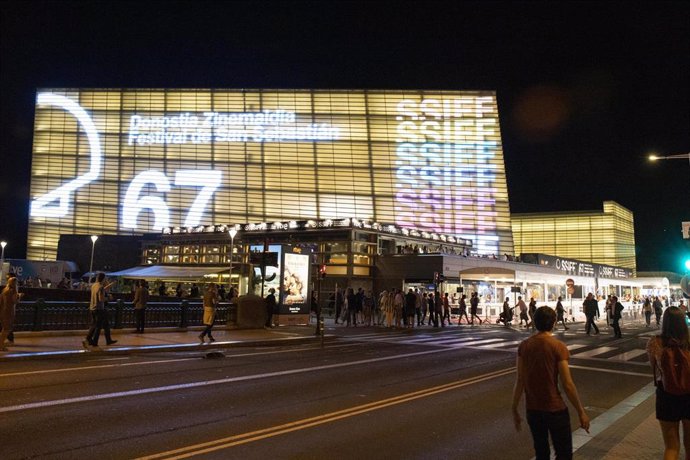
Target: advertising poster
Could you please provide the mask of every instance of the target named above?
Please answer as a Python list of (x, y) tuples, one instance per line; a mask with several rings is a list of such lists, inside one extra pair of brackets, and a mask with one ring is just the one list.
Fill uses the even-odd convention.
[[(275, 289), (276, 294), (280, 292), (280, 275), (281, 269), (280, 264), (281, 258), (280, 256), (282, 248), (280, 245), (269, 245), (268, 250), (269, 253), (277, 253), (278, 255), (277, 259), (278, 263), (275, 265), (266, 265), (265, 270), (265, 277), (262, 278), (261, 268), (260, 264), (254, 264), (254, 278), (253, 276), (254, 283), (252, 287), (255, 295), (262, 296), (262, 282), (263, 284), (263, 297), (267, 296), (269, 291), (271, 288)], [(264, 253), (264, 245), (252, 245), (249, 250), (253, 253), (259, 254)]]
[(308, 297), (310, 256), (301, 254), (290, 253), (286, 252), (284, 256), (283, 271), (283, 284), (281, 293), (280, 314), (296, 314), (300, 313), (305, 314), (309, 313)]

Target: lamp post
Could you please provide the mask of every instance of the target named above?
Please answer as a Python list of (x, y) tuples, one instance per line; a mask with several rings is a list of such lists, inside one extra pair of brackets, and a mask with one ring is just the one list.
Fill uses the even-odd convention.
[(92, 242), (92, 247), (90, 263), (89, 276), (89, 284), (91, 284), (91, 280), (93, 275), (93, 262), (94, 258), (95, 244), (99, 236), (93, 235), (90, 237)]
[(1, 249), (0, 264), (0, 282), (3, 282), (5, 277), (4, 270), (4, 251), (7, 244), (7, 242), (5, 241), (1, 241), (0, 244)]
[(230, 255), (229, 272), (229, 286), (231, 291), (230, 293), (232, 296), (232, 288), (233, 290), (232, 279), (233, 258), (234, 252), (234, 237), (237, 235), (238, 231), (234, 226), (228, 232), (231, 239)]

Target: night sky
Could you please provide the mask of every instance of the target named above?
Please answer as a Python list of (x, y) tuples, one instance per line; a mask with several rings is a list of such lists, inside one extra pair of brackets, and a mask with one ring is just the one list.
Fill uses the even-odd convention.
[(679, 159), (650, 164), (646, 158), (651, 150), (665, 155), (690, 152), (690, 2), (527, 2), (245, 2), (131, 2), (3, 1), (0, 5), (0, 89), (2, 177), (0, 183), (0, 238), (8, 241), (5, 257), (25, 257), (35, 89), (41, 87), (335, 88), (497, 90), (511, 212), (601, 210), (603, 200), (615, 200), (633, 211), (635, 219), (638, 270), (681, 271), (681, 258), (690, 251), (680, 236), (681, 221), (690, 219), (690, 163)]

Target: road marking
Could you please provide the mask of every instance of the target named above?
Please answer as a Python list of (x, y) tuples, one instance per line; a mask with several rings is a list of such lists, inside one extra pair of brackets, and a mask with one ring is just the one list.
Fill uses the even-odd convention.
[(646, 350), (635, 349), (621, 353), (617, 355), (612, 356), (606, 359), (617, 361), (626, 361), (631, 360), (639, 356), (647, 354)]
[(84, 402), (133, 396), (170, 391), (187, 389), (245, 381), (299, 374), (316, 371), (346, 367), (424, 355), (449, 352), (445, 348), (443, 349), (435, 349), (418, 352), (402, 354), (378, 358), (374, 358), (350, 362), (295, 369), (290, 370), (258, 374), (214, 380), (192, 382), (188, 383), (109, 393), (62, 399), (58, 400), (36, 402), (4, 407), (0, 407), (0, 413), (4, 413)]
[(580, 428), (573, 432), (573, 452), (578, 450), (598, 435), (627, 414), (654, 393), (656, 388), (652, 382), (641, 389), (604, 413), (608, 417), (602, 417), (603, 414), (593, 419), (591, 423), (589, 433), (587, 433), (584, 429)]
[(636, 376), (644, 377), (648, 378), (653, 375), (650, 373), (643, 373), (624, 371), (608, 369), (592, 367), (577, 365), (570, 364), (569, 367), (571, 368), (595, 371), (609, 373)]
[[(18, 372), (0, 374), (0, 377), (14, 377), (28, 375), (34, 375), (56, 373), (62, 372), (85, 371), (95, 369), (114, 368), (119, 367), (136, 366), (154, 364), (164, 364), (168, 363), (195, 360), (200, 360), (200, 355), (192, 358), (181, 358), (164, 360), (148, 361), (128, 363), (113, 364), (67, 368), (52, 369), (32, 371)], [(233, 358), (274, 354), (291, 353), (313, 349), (315, 347), (302, 347), (294, 349), (282, 350), (266, 351), (251, 353), (245, 353), (228, 355)], [(325, 348), (342, 348), (356, 346), (354, 345), (339, 345), (335, 346), (328, 346)], [(202, 350), (202, 354), (211, 350)], [(116, 359), (130, 359), (128, 358), (113, 358)]]
[(568, 345), (567, 346), (568, 350), (571, 351), (586, 347), (589, 345), (583, 344), (570, 344)]
[(373, 411), (427, 397), (514, 373), (516, 368), (507, 368), (478, 376), (412, 392), (394, 397), (300, 420), (255, 431), (227, 437), (142, 457), (136, 460), (151, 460), (164, 458), (171, 459), (182, 459), (200, 455), (296, 431), (305, 429)]
[(604, 347), (599, 347), (591, 350), (577, 353), (570, 355), (578, 358), (587, 358), (592, 357), (603, 354), (616, 349), (615, 347), (611, 347), (603, 346)]

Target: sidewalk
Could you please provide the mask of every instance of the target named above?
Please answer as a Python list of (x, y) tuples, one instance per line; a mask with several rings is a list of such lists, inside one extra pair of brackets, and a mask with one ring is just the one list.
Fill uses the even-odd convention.
[[(15, 332), (15, 345), (9, 345), (6, 352), (0, 352), (0, 362), (27, 359), (61, 358), (88, 353), (95, 354), (118, 355), (150, 352), (216, 350), (220, 348), (292, 345), (304, 343), (320, 343), (321, 337), (315, 336), (315, 325), (309, 326), (282, 326), (269, 329), (227, 329), (223, 327), (215, 327), (212, 334), (217, 341), (211, 344), (207, 341), (202, 345), (198, 337), (204, 327), (191, 327), (185, 330), (166, 328), (152, 328), (143, 333), (137, 333), (130, 329), (112, 330), (112, 338), (118, 342), (109, 346), (105, 346), (105, 338), (102, 333), (98, 347), (92, 347), (88, 350), (82, 346), (86, 331), (65, 331)], [(325, 334), (324, 341), (332, 340), (334, 336)]]

